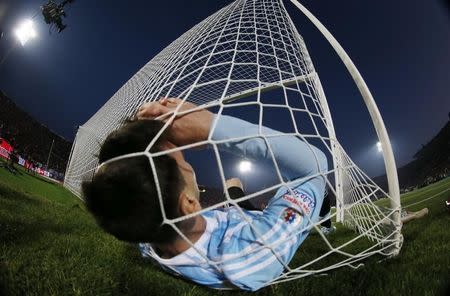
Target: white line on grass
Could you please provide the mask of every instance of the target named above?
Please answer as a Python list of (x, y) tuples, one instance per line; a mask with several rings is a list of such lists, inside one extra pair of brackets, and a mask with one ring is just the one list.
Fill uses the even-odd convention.
[(443, 193), (447, 191), (450, 191), (450, 188), (448, 188), (440, 192), (433, 195), (432, 196), (422, 200), (415, 203), (413, 203), (403, 207), (403, 208), (407, 208), (417, 204), (419, 204), (426, 201), (436, 197), (437, 196), (438, 196)]

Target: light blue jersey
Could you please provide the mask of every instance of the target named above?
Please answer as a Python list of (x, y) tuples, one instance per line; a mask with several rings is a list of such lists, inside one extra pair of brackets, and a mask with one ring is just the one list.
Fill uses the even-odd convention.
[(236, 207), (207, 211), (202, 215), (206, 221), (206, 230), (193, 247), (170, 259), (160, 258), (149, 244), (139, 244), (142, 256), (152, 258), (165, 270), (211, 288), (237, 288), (255, 291), (277, 278), (287, 266), (301, 244), (309, 234), (311, 223), (317, 222), (324, 195), (325, 178), (321, 173), (327, 172), (327, 161), (323, 152), (293, 136), (288, 136), (268, 128), (257, 126), (242, 120), (227, 116), (216, 116), (217, 124), (213, 134), (213, 140), (222, 140), (241, 137), (266, 135), (271, 149), (268, 149), (265, 141), (262, 137), (224, 143), (217, 146), (222, 150), (260, 162), (273, 163), (272, 152), (285, 182), (290, 182), (290, 186), (284, 186), (279, 189), (263, 211), (243, 211), (244, 215)]

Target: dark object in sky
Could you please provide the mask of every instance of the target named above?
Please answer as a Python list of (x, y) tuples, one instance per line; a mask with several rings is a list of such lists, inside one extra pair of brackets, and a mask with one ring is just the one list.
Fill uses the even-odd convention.
[(51, 0), (49, 0), (45, 5), (41, 6), (42, 14), (46, 23), (52, 25), (50, 26), (55, 25), (58, 30), (59, 34), (60, 33), (68, 26), (64, 24), (63, 23), (62, 18), (66, 16), (66, 12), (65, 14), (64, 8), (66, 5), (71, 3), (76, 0), (64, 0), (61, 4), (57, 4), (57, 3)]

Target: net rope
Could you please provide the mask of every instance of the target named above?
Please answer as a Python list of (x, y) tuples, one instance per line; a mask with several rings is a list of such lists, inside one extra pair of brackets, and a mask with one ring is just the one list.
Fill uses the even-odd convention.
[[(340, 214), (345, 228), (354, 230), (354, 234), (345, 241), (332, 241), (319, 230), (321, 221), (312, 221), (308, 227), (316, 230), (318, 239), (327, 248), (312, 259), (295, 266), (283, 262), (275, 250), (276, 246), (305, 230), (301, 229), (277, 242), (266, 245), (263, 234), (258, 234), (263, 245), (255, 248), (268, 248), (285, 267), (285, 272), (266, 285), (283, 282), (325, 272), (343, 266), (358, 268), (363, 259), (376, 254), (387, 256), (392, 255), (392, 248), (399, 244), (401, 225), (396, 224), (393, 214), (399, 212), (400, 208), (390, 208), (390, 196), (376, 184), (354, 163), (336, 138), (330, 112), (325, 95), (302, 36), (297, 31), (282, 2), (278, 0), (237, 0), (207, 18), (184, 34), (163, 50), (141, 69), (122, 87), (84, 124), (78, 130), (66, 172), (64, 185), (81, 198), (81, 183), (91, 179), (99, 165), (97, 157), (101, 143), (113, 131), (120, 127), (125, 119), (134, 115), (138, 107), (144, 103), (157, 100), (161, 97), (176, 97), (204, 108), (217, 109), (218, 119), (222, 114), (237, 108), (250, 107), (258, 109), (259, 134), (255, 135), (218, 141), (212, 139), (217, 120), (212, 127), (209, 138), (205, 141), (154, 153), (149, 152), (157, 137), (150, 143), (145, 151), (118, 157), (105, 163), (136, 156), (146, 156), (155, 172), (154, 158), (172, 153), (206, 145), (211, 147), (217, 163), (223, 188), (226, 188), (223, 161), (219, 148), (224, 142), (239, 141), (255, 138), (263, 139), (272, 157), (277, 183), (233, 200), (226, 191), (224, 200), (193, 214), (169, 220), (165, 213), (157, 174), (155, 178), (164, 223), (169, 224), (194, 248), (194, 244), (176, 227), (175, 223), (224, 206), (235, 206), (251, 226), (250, 221), (239, 206), (238, 202), (254, 199), (261, 195), (283, 187), (292, 192), (291, 183), (283, 179), (269, 142), (270, 137), (297, 137), (309, 145), (319, 145), (333, 165), (328, 171), (320, 173), (325, 179), (328, 189), (337, 199), (338, 211), (330, 213), (333, 220)], [(265, 134), (260, 130), (266, 121), (266, 110), (282, 110), (293, 126), (290, 131), (279, 134)], [(197, 250), (205, 262), (220, 271), (223, 262), (209, 260), (205, 254)], [(176, 109), (160, 133), (164, 131), (175, 117), (184, 113)], [(256, 250), (251, 250), (238, 256), (244, 256)]]

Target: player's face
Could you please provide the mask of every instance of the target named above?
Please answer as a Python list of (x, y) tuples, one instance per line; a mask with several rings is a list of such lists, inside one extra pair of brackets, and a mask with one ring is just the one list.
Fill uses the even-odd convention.
[[(182, 152), (180, 151), (175, 151), (177, 152), (170, 153), (170, 156), (175, 159), (177, 163), (180, 170), (180, 172), (184, 180), (189, 191), (190, 191), (194, 194), (197, 199), (199, 199), (199, 191), (197, 183), (196, 178), (195, 172), (192, 166), (186, 161)], [(163, 149), (166, 150), (175, 148), (177, 147), (173, 144), (167, 141), (167, 144), (165, 144)]]

